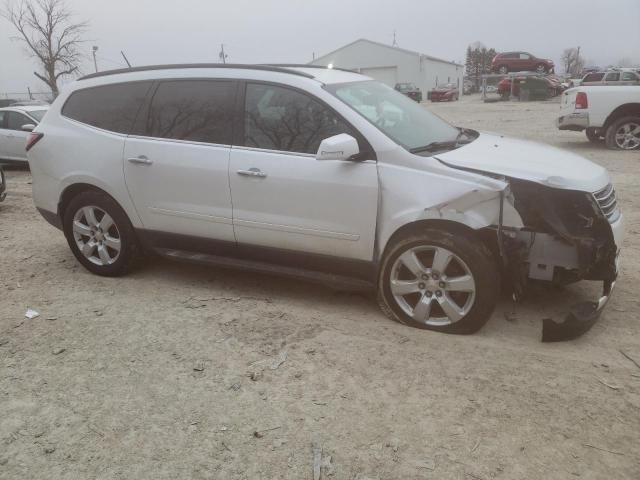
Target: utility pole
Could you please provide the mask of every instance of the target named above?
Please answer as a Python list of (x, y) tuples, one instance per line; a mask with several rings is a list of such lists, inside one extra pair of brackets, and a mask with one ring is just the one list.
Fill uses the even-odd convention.
[(97, 64), (96, 53), (98, 50), (98, 46), (93, 45), (92, 50), (93, 57), (95, 70), (96, 74), (98, 72), (98, 68)]
[(121, 53), (121, 54), (129, 68), (131, 69), (132, 67), (125, 54), (122, 50)]
[(396, 36), (396, 32), (394, 29), (393, 36), (393, 42), (392, 46), (396, 47), (397, 45)]

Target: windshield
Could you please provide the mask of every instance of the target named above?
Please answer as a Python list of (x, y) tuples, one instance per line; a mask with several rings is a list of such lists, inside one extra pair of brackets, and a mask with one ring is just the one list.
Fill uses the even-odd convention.
[(327, 85), (325, 88), (373, 124), (394, 141), (410, 151), (437, 142), (454, 142), (459, 135), (460, 131), (424, 108), (414, 101), (378, 81), (363, 81), (341, 84)]
[(32, 117), (39, 122), (41, 121), (44, 116), (47, 112), (46, 108), (45, 110), (39, 110), (29, 111), (28, 114)]

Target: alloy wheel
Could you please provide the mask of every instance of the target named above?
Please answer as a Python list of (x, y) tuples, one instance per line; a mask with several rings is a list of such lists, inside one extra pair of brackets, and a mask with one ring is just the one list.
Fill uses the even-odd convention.
[(112, 217), (102, 209), (96, 206), (86, 206), (79, 209), (74, 216), (73, 223), (73, 233), (74, 239), (79, 250), (85, 258), (94, 264), (100, 266), (111, 265), (116, 262), (120, 254), (122, 246), (121, 238), (119, 230)]
[(446, 326), (460, 321), (472, 308), (476, 294), (476, 284), (470, 269), (462, 259), (448, 249), (437, 246), (417, 246), (407, 250), (396, 259), (391, 270), (389, 286), (396, 303), (405, 313), (416, 321), (431, 326)]
[(632, 150), (638, 148), (640, 145), (640, 122), (631, 121), (620, 126), (615, 133), (615, 142), (618, 148), (625, 150)]

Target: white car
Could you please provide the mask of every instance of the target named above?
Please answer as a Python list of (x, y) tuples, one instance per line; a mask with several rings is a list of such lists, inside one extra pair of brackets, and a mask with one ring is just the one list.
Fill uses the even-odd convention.
[(0, 163), (23, 164), (27, 163), (26, 151), (25, 148), (28, 135), (37, 125), (41, 121), (48, 109), (48, 105), (15, 106), (0, 108)]
[(545, 340), (574, 336), (589, 328), (607, 301), (617, 274), (616, 261), (622, 238), (622, 217), (606, 170), (577, 155), (542, 145), (454, 127), (391, 88), (356, 73), (318, 67), (226, 65), (182, 65), (135, 68), (89, 75), (66, 88), (27, 142), (35, 205), (49, 222), (62, 229), (77, 260), (96, 275), (117, 276), (127, 272), (144, 249), (170, 258), (291, 275), (343, 287), (375, 288), (382, 310), (393, 319), (412, 326), (448, 332), (471, 333), (484, 325), (497, 301), (501, 282), (520, 297), (528, 278), (563, 284), (585, 279), (603, 281), (603, 296), (569, 315), (564, 322), (545, 325)]
[(555, 124), (560, 130), (585, 131), (587, 138), (594, 143), (606, 143), (607, 147), (614, 149), (631, 150), (640, 150), (640, 85), (628, 85), (626, 86), (582, 86), (565, 91), (562, 96), (560, 111)]

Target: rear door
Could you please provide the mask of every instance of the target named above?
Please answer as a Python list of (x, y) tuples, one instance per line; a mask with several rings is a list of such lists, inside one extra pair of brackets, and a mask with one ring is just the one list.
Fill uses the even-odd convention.
[[(378, 197), (377, 167), (373, 152), (364, 139), (333, 110), (309, 94), (281, 85), (261, 83), (247, 83), (238, 136), (231, 152), (230, 180), (233, 202), (235, 232), (239, 243), (354, 259), (371, 261), (373, 256)], [(315, 158), (320, 142), (324, 139), (341, 133), (347, 133), (360, 139), (360, 151), (370, 151), (369, 160), (359, 162), (349, 161), (319, 161)]]
[(180, 235), (189, 243), (189, 237), (195, 237), (234, 242), (228, 171), (233, 122), (233, 113), (237, 83), (230, 80), (200, 79), (161, 80), (138, 116), (132, 133), (126, 141), (124, 151), (124, 169), (127, 188), (147, 233), (160, 247), (167, 233)]

